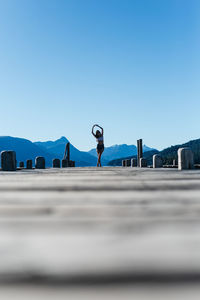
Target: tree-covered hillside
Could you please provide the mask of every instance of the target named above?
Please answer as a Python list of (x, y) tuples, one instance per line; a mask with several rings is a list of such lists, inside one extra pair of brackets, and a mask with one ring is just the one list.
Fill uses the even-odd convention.
[(190, 147), (194, 154), (194, 161), (196, 164), (200, 163), (200, 139), (196, 139), (198, 140), (193, 140), (183, 144), (179, 145), (172, 146), (161, 151), (160, 154), (163, 159), (164, 164), (172, 164), (173, 160), (174, 159), (178, 160), (177, 152), (179, 148), (188, 147)]
[[(173, 163), (173, 159), (176, 159), (176, 163), (178, 159), (177, 152), (179, 148), (188, 147), (190, 147), (194, 154), (194, 160), (195, 164), (200, 164), (200, 139), (196, 139), (198, 140), (193, 140), (183, 144), (172, 146), (161, 151), (160, 152), (155, 150), (146, 152), (143, 155), (143, 157), (147, 159), (148, 165), (152, 165), (152, 159), (153, 155), (159, 153), (163, 160), (163, 163), (166, 165), (170, 165)], [(119, 159), (113, 160), (108, 163), (109, 166), (121, 166), (123, 158), (124, 159), (128, 159), (136, 157), (134, 154), (133, 156), (125, 157)]]

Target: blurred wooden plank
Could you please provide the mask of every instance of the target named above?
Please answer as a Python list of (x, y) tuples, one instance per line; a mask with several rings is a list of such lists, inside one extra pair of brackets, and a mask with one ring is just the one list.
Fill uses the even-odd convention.
[[(95, 278), (101, 281), (112, 280), (119, 278), (127, 278), (127, 283), (145, 279), (168, 278), (173, 274), (173, 278), (185, 278), (184, 281), (194, 277), (200, 279), (200, 180), (200, 170), (179, 172), (175, 169), (165, 169), (111, 168), (76, 168), (70, 169), (25, 170), (11, 173), (0, 172), (0, 282), (5, 291), (4, 296), (9, 295), (8, 289), (2, 284), (11, 280), (12, 284), (17, 283), (20, 278), (25, 287), (27, 283), (35, 278), (40, 278), (41, 282), (50, 280), (43, 292), (47, 292), (51, 282), (70, 282), (74, 279), (78, 287), (86, 278), (90, 280)], [(139, 294), (156, 299), (156, 295), (142, 292), (139, 288)], [(137, 296), (137, 289), (127, 287), (127, 291), (134, 292)], [(124, 299), (130, 293), (126, 293), (122, 294)], [(102, 292), (108, 295), (104, 287)], [(117, 299), (120, 293), (113, 295)], [(87, 292), (92, 292), (90, 287)], [(27, 288), (21, 288), (25, 292)], [(76, 294), (78, 300), (80, 295)]]

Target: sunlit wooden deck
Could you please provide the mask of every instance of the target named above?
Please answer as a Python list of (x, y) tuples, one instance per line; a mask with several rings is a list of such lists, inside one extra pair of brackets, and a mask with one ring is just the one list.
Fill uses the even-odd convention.
[(66, 299), (66, 295), (71, 299), (176, 299), (199, 299), (200, 267), (200, 170), (180, 171), (172, 169), (109, 168), (79, 168), (55, 169), (9, 172), (0, 172), (0, 293), (1, 299), (37, 299)]

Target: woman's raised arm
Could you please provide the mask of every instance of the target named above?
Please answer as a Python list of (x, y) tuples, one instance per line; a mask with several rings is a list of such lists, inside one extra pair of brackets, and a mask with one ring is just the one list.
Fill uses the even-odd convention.
[(95, 138), (96, 137), (94, 133), (94, 128), (96, 125), (97, 124), (93, 125), (92, 130), (92, 134)]
[(104, 132), (104, 131), (102, 127), (98, 125), (95, 126), (98, 126), (102, 131), (102, 136)]

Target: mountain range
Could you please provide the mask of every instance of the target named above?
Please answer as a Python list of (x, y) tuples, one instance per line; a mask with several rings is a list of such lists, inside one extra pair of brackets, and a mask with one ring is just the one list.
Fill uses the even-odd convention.
[[(112, 160), (120, 158), (126, 156), (136, 155), (137, 153), (137, 147), (134, 145), (120, 144), (122, 145), (116, 145), (108, 147), (106, 147), (102, 156), (104, 160), (105, 160), (108, 162)], [(146, 151), (155, 150), (145, 145), (143, 146), (143, 150), (145, 153)], [(88, 153), (94, 156), (96, 156), (96, 149), (91, 149)]]
[[(28, 159), (32, 159), (34, 163), (36, 156), (44, 156), (46, 161), (46, 166), (51, 168), (52, 164), (52, 160), (55, 158), (63, 159), (66, 144), (70, 141), (65, 137), (62, 137), (56, 141), (36, 142), (32, 142), (29, 140), (21, 138), (6, 136), (0, 136), (0, 152), (6, 150), (12, 150), (16, 151), (17, 161), (24, 161), (24, 162)], [(106, 148), (102, 156), (102, 164), (107, 165), (109, 161), (115, 158), (119, 158), (123, 156), (133, 155), (137, 153), (137, 148), (133, 145), (124, 145), (116, 145)], [(73, 159), (76, 163), (76, 166), (96, 166), (97, 158), (96, 149), (93, 149), (87, 152), (81, 151), (79, 150), (70, 143), (70, 156), (72, 161)], [(148, 151), (152, 149), (144, 145), (144, 151)]]
[[(48, 153), (55, 158), (63, 159), (63, 157), (65, 149), (66, 144), (70, 141), (65, 137), (61, 137), (61, 138), (55, 141), (39, 142), (35, 142), (34, 144)], [(71, 144), (70, 145), (70, 159), (75, 161), (77, 167), (78, 166), (95, 166), (96, 164), (97, 159), (93, 156), (86, 152), (82, 151), (80, 151), (75, 147)]]
[[(16, 151), (17, 161), (24, 161), (24, 162), (28, 159), (32, 159), (34, 163), (36, 157), (41, 156), (45, 157), (47, 167), (52, 167), (52, 160), (55, 158), (63, 159), (66, 144), (70, 141), (65, 137), (62, 137), (56, 141), (36, 142), (32, 142), (29, 140), (21, 138), (6, 136), (0, 136), (0, 152), (4, 150), (12, 150)], [(152, 157), (155, 153), (159, 153), (163, 160), (164, 164), (172, 164), (173, 159), (177, 159), (177, 149), (184, 147), (190, 147), (194, 154), (194, 159), (195, 163), (200, 163), (200, 138), (183, 144), (179, 145), (172, 146), (161, 151), (160, 152), (157, 150), (144, 145), (143, 147), (144, 155), (148, 162), (148, 164), (152, 164)], [(137, 153), (137, 149), (135, 145), (129, 145), (124, 144), (120, 145), (115, 145), (110, 147), (106, 147), (102, 156), (102, 161), (103, 165), (117, 166), (121, 164), (122, 159), (125, 159), (135, 157)], [(71, 144), (70, 145), (70, 156), (72, 161), (73, 159), (76, 163), (76, 166), (96, 166), (97, 158), (96, 149), (92, 149), (87, 152), (81, 151)]]
[(7, 136), (1, 136), (0, 139), (0, 152), (6, 150), (12, 150), (16, 151), (16, 157), (18, 162), (21, 161), (26, 161), (27, 159), (31, 159), (34, 161), (37, 156), (41, 156), (45, 157), (46, 163), (47, 166), (51, 166), (53, 157), (50, 153), (39, 147), (37, 145), (26, 139), (19, 138)]

